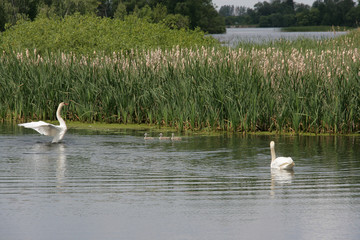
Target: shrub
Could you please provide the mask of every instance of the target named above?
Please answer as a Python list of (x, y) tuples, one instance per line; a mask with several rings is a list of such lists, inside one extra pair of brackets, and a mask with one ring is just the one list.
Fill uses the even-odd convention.
[(178, 45), (182, 47), (199, 46), (213, 46), (218, 44), (216, 40), (207, 36), (199, 30), (192, 31), (181, 29), (170, 29), (162, 24), (158, 24), (150, 23), (143, 19), (140, 19), (134, 16), (127, 16), (124, 21), (120, 19), (116, 19), (102, 18), (88, 15), (84, 16), (77, 14), (63, 18), (39, 18), (32, 22), (28, 21), (23, 21), (2, 33), (0, 40), (0, 50), (8, 52), (14, 50), (37, 49), (38, 53), (49, 51), (54, 52), (58, 51), (88, 54), (95, 51), (109, 53), (126, 50), (135, 49), (168, 48)]

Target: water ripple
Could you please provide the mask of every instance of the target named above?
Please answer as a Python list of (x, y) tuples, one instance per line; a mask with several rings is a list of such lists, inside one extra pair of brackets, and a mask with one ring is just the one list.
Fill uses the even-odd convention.
[[(26, 239), (60, 239), (56, 236), (71, 240), (72, 225), (77, 225), (76, 238), (87, 239), (113, 239), (117, 236), (126, 236), (130, 239), (148, 239), (150, 235), (158, 239), (236, 239), (240, 236), (250, 239), (264, 239), (262, 233), (254, 229), (267, 228), (267, 237), (274, 239), (343, 239), (356, 239), (360, 234), (358, 227), (360, 223), (360, 148), (352, 146), (352, 152), (347, 151), (353, 139), (343, 138), (337, 141), (324, 141), (319, 137), (307, 138), (277, 139), (277, 153), (292, 156), (296, 164), (294, 171), (278, 171), (269, 169), (270, 159), (268, 146), (270, 136), (250, 137), (190, 137), (180, 142), (143, 142), (142, 133), (131, 135), (74, 135), (69, 132), (63, 144), (49, 144), (36, 135), (29, 134), (17, 136), (0, 135), (0, 214), (3, 220), (2, 235), (7, 239), (25, 239), (25, 235), (19, 233), (19, 237), (11, 237), (16, 226), (26, 230)], [(41, 227), (44, 238), (39, 237), (39, 229), (36, 220)], [(145, 234), (136, 235), (140, 227)], [(99, 219), (105, 224), (99, 228)], [(310, 152), (317, 152), (316, 156), (311, 156)], [(64, 231), (58, 231), (59, 224)]]

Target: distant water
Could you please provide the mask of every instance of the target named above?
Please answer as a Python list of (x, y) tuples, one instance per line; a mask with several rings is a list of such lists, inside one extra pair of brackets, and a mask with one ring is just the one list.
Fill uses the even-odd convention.
[[(70, 129), (61, 144), (50, 144), (51, 139), (25, 129), (0, 127), (0, 225), (1, 239), (11, 240), (116, 239), (139, 240), (205, 240), (272, 239), (282, 240), (293, 239), (339, 239), (356, 240), (360, 238), (360, 137), (317, 137), (269, 136), (183, 136), (183, 140), (177, 142), (153, 140), (144, 141), (142, 131), (122, 130), (111, 132), (89, 132)], [(296, 164), (294, 171), (273, 171), (269, 168), (270, 162), (269, 140), (275, 140), (277, 156), (291, 156)], [(159, 133), (148, 133), (154, 137)]]
[(330, 38), (348, 33), (346, 32), (335, 32), (337, 33), (331, 32), (281, 32), (281, 28), (227, 28), (226, 34), (212, 34), (212, 36), (219, 40), (225, 45), (234, 46), (239, 42), (253, 42), (258, 43), (272, 41), (282, 39), (290, 40), (294, 40), (298, 38), (304, 38), (319, 39)]

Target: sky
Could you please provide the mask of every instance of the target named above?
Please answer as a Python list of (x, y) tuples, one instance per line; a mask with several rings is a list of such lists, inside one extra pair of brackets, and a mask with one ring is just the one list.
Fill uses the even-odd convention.
[[(244, 6), (250, 8), (254, 8), (254, 5), (258, 2), (265, 2), (263, 1), (271, 2), (271, 0), (212, 0), (213, 4), (219, 7), (217, 9), (218, 11), (220, 7), (224, 5), (225, 5)], [(302, 3), (311, 6), (315, 0), (294, 0), (295, 3)]]

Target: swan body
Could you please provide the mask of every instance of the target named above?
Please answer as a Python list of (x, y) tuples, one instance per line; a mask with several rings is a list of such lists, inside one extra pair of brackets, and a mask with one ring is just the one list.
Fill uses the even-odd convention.
[(159, 135), (159, 140), (170, 140), (170, 137), (163, 137), (163, 135), (161, 132)]
[(183, 139), (180, 137), (175, 137), (173, 132), (172, 135), (171, 140), (174, 141), (179, 141)]
[(280, 157), (276, 158), (275, 149), (275, 145), (274, 141), (272, 141), (270, 142), (271, 158), (271, 168), (277, 169), (281, 169), (288, 170), (293, 168), (295, 164), (291, 157)]
[(144, 139), (146, 140), (150, 140), (155, 139), (153, 137), (149, 137), (148, 138), (147, 133), (144, 134)]
[(61, 116), (61, 111), (64, 105), (69, 105), (62, 102), (61, 102), (58, 107), (57, 109), (56, 116), (60, 124), (61, 125), (55, 125), (47, 123), (42, 121), (25, 123), (21, 124), (18, 124), (18, 126), (22, 126), (26, 128), (30, 128), (33, 129), (43, 135), (50, 136), (54, 137), (53, 138), (52, 143), (56, 143), (62, 140), (67, 130), (67, 126), (66, 126), (65, 122)]

